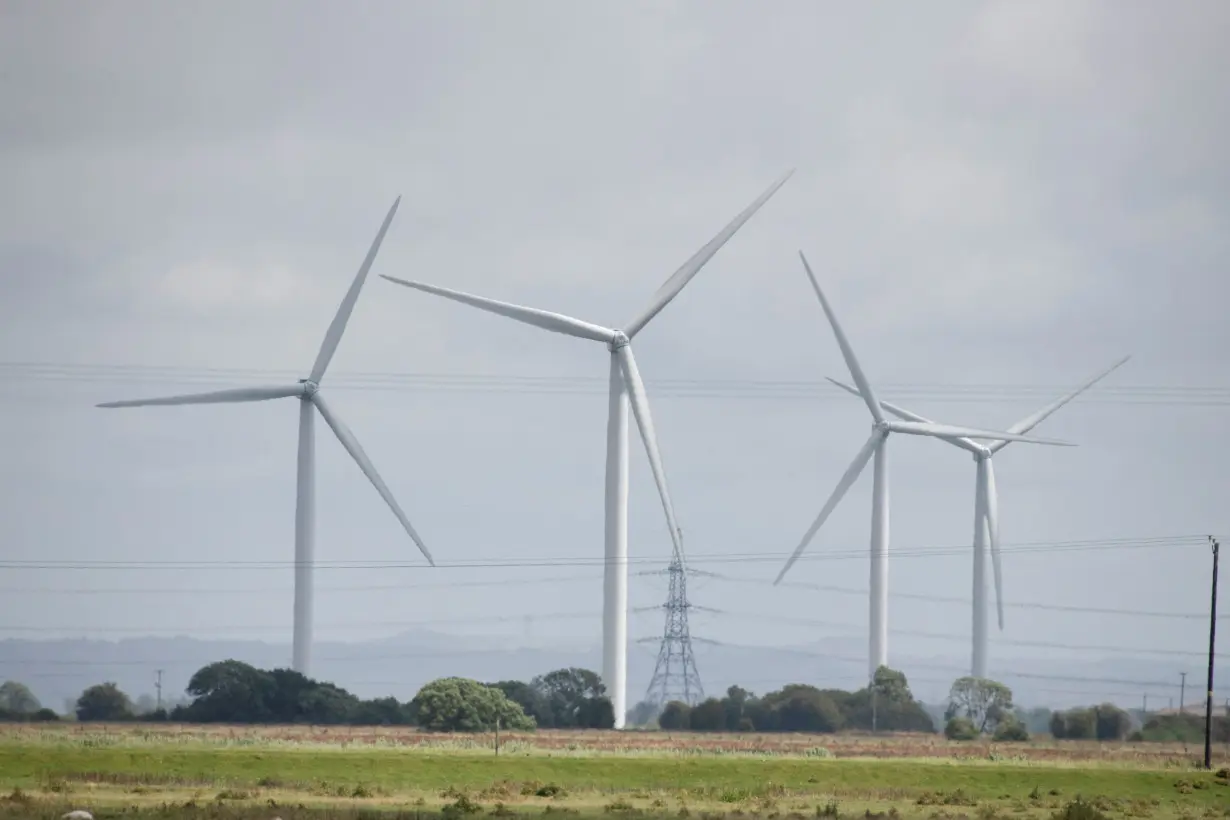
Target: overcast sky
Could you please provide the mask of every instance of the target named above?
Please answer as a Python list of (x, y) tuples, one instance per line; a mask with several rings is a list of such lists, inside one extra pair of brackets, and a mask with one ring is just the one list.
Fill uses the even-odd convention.
[[(1198, 613), (1207, 605), (1210, 533), (1230, 536), (1226, 501), (1230, 176), (1226, 2), (935, 2), (908, 8), (833, 2), (416, 2), (0, 3), (0, 421), (8, 435), (0, 462), (0, 540), (4, 560), (65, 565), (0, 570), (0, 637), (182, 633), (290, 639), (297, 405), (289, 399), (253, 405), (99, 410), (95, 402), (302, 378), (389, 204), (404, 199), (323, 386), (442, 565), (432, 571), (324, 424), (318, 425), (318, 638), (360, 640), (431, 622), (440, 630), (584, 644), (599, 642), (607, 354), (599, 344), (551, 334), (388, 283), (375, 273), (423, 280), (615, 325), (630, 321), (673, 270), (787, 168), (798, 172), (635, 341), (692, 564), (734, 578), (695, 585), (693, 600), (729, 613), (695, 617), (695, 632), (734, 643), (787, 643), (866, 632), (865, 595), (768, 586), (869, 432), (867, 408), (821, 381), (849, 375), (796, 255), (805, 250), (881, 396), (943, 421), (1004, 428), (1127, 353), (1133, 360), (1036, 431), (1080, 444), (1066, 449), (1013, 444), (996, 458), (1008, 602)], [(891, 438), (891, 628), (952, 635), (931, 641), (894, 633), (889, 649), (968, 658), (969, 606), (914, 597), (969, 598), (974, 467), (968, 455), (944, 442)], [(1200, 670), (1204, 621), (1009, 608), (995, 659), (1039, 653), (1004, 641), (1056, 641), (1192, 651), (1174, 666)], [(870, 468), (788, 576), (793, 582), (866, 589)], [(630, 550), (638, 570), (661, 567), (671, 547), (642, 448), (633, 437)], [(217, 561), (211, 568), (72, 569), (85, 561)], [(665, 582), (633, 577), (631, 606), (660, 604)], [(631, 637), (661, 632), (660, 614), (634, 614)]]

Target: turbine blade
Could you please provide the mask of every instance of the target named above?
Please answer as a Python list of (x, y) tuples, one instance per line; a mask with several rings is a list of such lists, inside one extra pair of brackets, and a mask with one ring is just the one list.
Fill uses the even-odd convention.
[(103, 408), (111, 408), (145, 406), (254, 402), (302, 395), (304, 389), (302, 384), (281, 386), (269, 386), (236, 388), (210, 392), (163, 397), (109, 402), (101, 403), (95, 406)]
[(435, 565), (432, 556), (359, 443), (348, 427), (332, 411), (319, 391), (312, 395), (313, 402), (326, 422), (331, 428), (343, 446), (347, 450), (390, 508), (430, 564)]
[(619, 359), (632, 410), (642, 438), (662, 503), (676, 554), (682, 561), (682, 546), (680, 542), (679, 529), (668, 490), (666, 479), (644, 384), (639, 373), (630, 345), (624, 345), (616, 349), (615, 353)]
[(523, 323), (571, 336), (609, 343), (615, 338), (615, 331), (560, 314), (499, 301), (437, 286), (381, 275), (385, 279), (400, 285), (436, 295), (492, 313), (514, 319)]
[[(880, 401), (880, 407), (903, 420), (928, 424), (934, 424), (931, 420), (887, 401)], [(983, 450), (979, 445), (967, 438), (946, 438), (942, 440), (973, 453), (978, 453)], [(826, 376), (827, 380), (836, 386), (856, 396), (862, 397), (857, 388)]]
[(1003, 601), (1001, 557), (999, 548), (998, 527), (998, 501), (993, 464), (993, 459), (988, 457), (986, 461), (986, 499), (985, 504), (987, 529), (988, 529), (993, 569), (999, 628), (1002, 632), (1004, 624), (1004, 605)]
[(962, 438), (975, 439), (1002, 439), (1054, 446), (1077, 446), (1072, 443), (1059, 440), (1015, 435), (1007, 432), (935, 423), (889, 421), (889, 429), (894, 432), (916, 435), (933, 436), (948, 439)]
[(809, 543), (861, 473), (879, 445), (883, 442), (886, 433), (875, 430), (845, 472), (819, 514), (774, 581), (774, 585), (778, 584), (801, 555)]
[(356, 303), (362, 287), (400, 203), (399, 195), (389, 210), (353, 281), (343, 299), (336, 314), (328, 328), (309, 377), (311, 381), (319, 384), (337, 348)]
[(717, 252), (776, 192), (795, 173), (792, 168), (776, 181), (750, 205), (686, 262), (659, 288), (648, 308), (631, 322), (623, 331), (631, 339), (670, 302)]
[[(1048, 417), (1109, 374), (1127, 362), (1131, 358), (1130, 355), (1122, 358), (1105, 370), (1088, 380), (1075, 390), (1058, 399), (1035, 413), (1025, 418), (1008, 428), (1009, 433), (1023, 433), (1028, 432)], [(1000, 441), (992, 444), (989, 449), (994, 453), (1006, 446), (1009, 441)]]
[(878, 422), (883, 422), (885, 418), (880, 408), (880, 403), (869, 383), (853, 351), (848, 340), (803, 253), (800, 250), (799, 254), (808, 277), (818, 297), (831, 326), (848, 368), (858, 388), (874, 419)]

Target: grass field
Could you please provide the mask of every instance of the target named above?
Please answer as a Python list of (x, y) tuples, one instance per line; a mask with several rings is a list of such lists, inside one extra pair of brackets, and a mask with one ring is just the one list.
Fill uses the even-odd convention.
[[(161, 725), (70, 725), (0, 727), (0, 818), (56, 817), (71, 808), (89, 809), (97, 816), (268, 818), (393, 816), (565, 815), (669, 817), (863, 817), (1000, 820), (1060, 817), (1069, 820), (1097, 820), (1097, 814), (1067, 808), (1077, 797), (1108, 818), (1230, 819), (1230, 782), (1194, 766), (1199, 749), (1149, 744), (1046, 743), (1006, 744), (951, 743), (932, 735), (896, 737), (545, 731), (503, 736), (497, 757), (494, 736), (433, 735), (400, 728), (244, 727), (184, 727)], [(1223, 747), (1216, 768), (1230, 765)]]

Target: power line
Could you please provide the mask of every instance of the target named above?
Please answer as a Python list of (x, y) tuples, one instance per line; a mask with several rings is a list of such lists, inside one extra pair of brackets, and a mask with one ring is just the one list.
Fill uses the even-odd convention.
[[(88, 635), (131, 634), (153, 637), (190, 637), (194, 634), (211, 634), (219, 632), (261, 632), (287, 629), (285, 624), (244, 624), (186, 628), (172, 626), (151, 628), (162, 635), (155, 635), (149, 626), (135, 627), (104, 627), (70, 628), (41, 625), (0, 627), (0, 632), (19, 632), (40, 634), (66, 632)], [(1115, 653), (1129, 655), (1151, 654), (1173, 656), (1206, 657), (1206, 651), (1186, 651), (1168, 647), (1157, 648), (999, 639), (996, 645), (1088, 652)], [(318, 624), (317, 629), (395, 628), (402, 627), (501, 623), (506, 622), (511, 614), (504, 612), (494, 615), (390, 621), (360, 621)], [(764, 620), (823, 627), (861, 633), (867, 629), (866, 624), (784, 616), (767, 613), (733, 612), (688, 606), (684, 607), (735, 619)], [(967, 642), (971, 639), (967, 634), (895, 628), (889, 628), (890, 634), (927, 639)], [(534, 617), (569, 621), (598, 620), (599, 614), (590, 610), (534, 613)], [(1219, 653), (1216, 657), (1230, 657)]]
[[(1128, 654), (1149, 654), (1196, 657), (1207, 657), (1207, 650), (1186, 651), (1172, 648), (1147, 648), (1110, 645), (1060, 643), (1050, 641), (1034, 641), (999, 638), (994, 640), (995, 645), (1091, 652), (1108, 652)], [(765, 620), (809, 626), (819, 626), (864, 631), (868, 628), (865, 624), (861, 624), (760, 613), (719, 611), (708, 610), (714, 614), (720, 614), (732, 617)], [(952, 640), (968, 643), (972, 638), (966, 634), (895, 628), (889, 628), (890, 634), (941, 640)], [(1216, 657), (1230, 657), (1230, 655), (1219, 653)]]
[[(361, 371), (331, 375), (330, 389), (577, 394), (606, 394), (606, 379), (576, 375), (505, 375), (470, 373)], [(0, 371), (6, 381), (79, 382), (172, 382), (180, 384), (211, 384), (276, 379), (296, 380), (298, 372), (272, 369), (39, 362), (0, 362)], [(742, 398), (850, 400), (842, 391), (818, 380), (696, 379), (660, 379), (647, 382), (657, 396), (664, 398)], [(884, 394), (903, 399), (953, 403), (1007, 401), (1049, 398), (1071, 390), (1071, 385), (902, 383), (887, 383), (880, 388)], [(1093, 388), (1080, 400), (1095, 403), (1230, 406), (1230, 386), (1106, 385)]]
[[(1202, 620), (1207, 619), (1207, 613), (1188, 613), (1041, 603), (1037, 602), (1018, 602), (1004, 601), (1004, 608), (1063, 612), (1074, 614), (1088, 614), (1167, 619)], [(969, 598), (893, 591), (888, 594), (893, 598), (969, 606), (973, 602)], [(784, 582), (779, 586), (853, 595), (863, 597), (869, 596), (869, 590), (857, 588), (815, 584), (803, 582)], [(730, 579), (733, 582), (753, 583), (762, 585), (772, 583), (765, 579)], [(1221, 620), (1230, 616), (1218, 616)]]
[[(281, 593), (290, 594), (294, 588), (289, 586), (206, 587), (164, 586), (121, 587), (36, 587), (26, 586), (0, 587), (0, 594), (9, 595), (141, 595), (232, 595), (253, 594), (265, 596)], [(1005, 608), (1087, 614), (1164, 619), (1205, 620), (1208, 613), (1162, 611), (1100, 607), (1021, 601), (1004, 602)], [(412, 589), (443, 589), (509, 586), (508, 578), (472, 581), (406, 582), (391, 584), (365, 584), (315, 587), (317, 593), (371, 592), (390, 591), (402, 592)], [(819, 591), (865, 597), (870, 593), (864, 588), (785, 581), (778, 586), (784, 589)], [(969, 598), (897, 591), (892, 591), (889, 598), (968, 606), (972, 603)], [(585, 573), (567, 575), (537, 576), (517, 580), (518, 584), (554, 584), (601, 580), (602, 574)], [(772, 581), (762, 578), (741, 578), (706, 572), (703, 577), (725, 582), (771, 586)], [(1230, 615), (1220, 615), (1219, 620), (1230, 619)]]
[[(36, 560), (2, 559), (0, 569), (70, 569), (74, 570), (163, 569), (280, 569), (294, 566), (293, 560), (129, 560)], [(1204, 536), (1182, 536), (1026, 542), (1014, 546), (1006, 544), (1000, 550), (1006, 554), (1019, 554), (1138, 549), (1186, 549), (1205, 546)], [(605, 556), (568, 558), (489, 558), (438, 562), (431, 570), (483, 568), (601, 566), (606, 562)], [(755, 553), (713, 553), (689, 558), (699, 563), (754, 563), (779, 561), (788, 556), (788, 552), (763, 551)], [(420, 563), (377, 561), (334, 561), (315, 563), (315, 570), (364, 569), (428, 569)], [(906, 548), (894, 550), (893, 559), (937, 557), (968, 554), (969, 545)], [(799, 560), (821, 561), (866, 558), (866, 548), (851, 548), (804, 555)], [(669, 558), (629, 556), (627, 563), (667, 566)]]
[[(145, 594), (169, 594), (182, 595), (205, 594), (213, 595), (226, 594), (252, 594), (269, 595), (275, 593), (293, 593), (293, 586), (229, 587), (110, 587), (106, 588), (84, 587), (23, 587), (0, 587), (0, 595), (32, 594), (44, 595), (53, 594), (84, 595), (118, 594), (122, 595)], [(443, 589), (485, 587), (508, 587), (508, 579), (490, 579), (478, 581), (411, 582), (392, 584), (334, 586), (315, 587), (315, 593), (346, 592), (399, 591), (413, 589)], [(588, 573), (557, 576), (539, 576), (517, 580), (518, 584), (564, 583), (600, 579), (602, 575)]]

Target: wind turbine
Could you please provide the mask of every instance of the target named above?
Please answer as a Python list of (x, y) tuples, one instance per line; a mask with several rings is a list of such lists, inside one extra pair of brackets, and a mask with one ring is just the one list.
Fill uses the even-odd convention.
[[(1001, 439), (982, 445), (967, 437), (945, 438), (950, 443), (971, 453), (976, 464), (972, 617), (972, 641), (971, 674), (982, 679), (988, 675), (989, 633), (987, 622), (986, 546), (989, 539), (993, 568), (999, 630), (1004, 626), (1001, 560), (998, 533), (998, 501), (992, 456), (1008, 444), (1009, 440)], [(1009, 427), (1008, 432), (1015, 434), (1027, 433), (1055, 412), (1129, 360), (1131, 356), (1126, 356), (1088, 380), (1076, 389)], [(882, 400), (878, 405), (900, 419), (920, 423), (931, 423), (927, 418)], [(857, 388), (831, 378), (830, 382), (854, 395), (863, 397)]]
[(616, 728), (624, 728), (626, 709), (628, 451), (628, 406), (630, 402), (657, 486), (676, 555), (682, 555), (679, 529), (671, 502), (644, 385), (631, 349), (631, 341), (686, 285), (746, 221), (750, 219), (794, 173), (791, 168), (674, 273), (654, 295), (648, 307), (620, 331), (562, 315), (432, 285), (380, 275), (394, 283), (436, 295), (550, 331), (603, 343), (610, 351), (605, 503), (605, 553), (603, 626), (603, 680), (611, 694)]
[(354, 435), (325, 401), (320, 391), (320, 383), (337, 348), (366, 278), (400, 203), (400, 195), (389, 210), (359, 270), (328, 329), (309, 376), (292, 385), (247, 387), (203, 393), (101, 403), (98, 407), (108, 408), (165, 405), (239, 403), (294, 397), (300, 400), (295, 531), (295, 553), (293, 669), (309, 675), (313, 612), (314, 498), (315, 492), (314, 456), (315, 452), (314, 417), (317, 410), (370, 481), (431, 565), (434, 560)]
[(869, 679), (873, 679), (877, 668), (887, 664), (887, 603), (889, 530), (887, 440), (890, 432), (950, 439), (956, 438), (989, 439), (1066, 446), (1073, 446), (1061, 441), (1026, 437), (1018, 434), (942, 424), (926, 421), (893, 421), (887, 420), (841, 326), (801, 250), (800, 256), (806, 273), (828, 319), (849, 370), (874, 419), (872, 434), (846, 471), (821, 511), (775, 580), (774, 585), (779, 583), (801, 554), (874, 455), (873, 504), (871, 531), (869, 671)]

